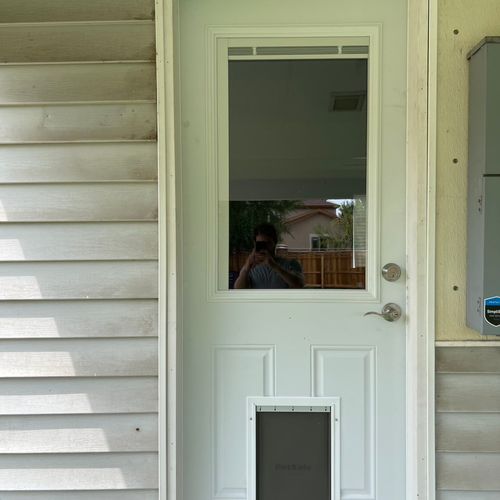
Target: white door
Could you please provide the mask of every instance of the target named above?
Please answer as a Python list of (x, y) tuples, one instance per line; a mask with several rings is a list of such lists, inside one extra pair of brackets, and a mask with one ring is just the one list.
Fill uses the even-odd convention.
[[(248, 396), (339, 397), (341, 402), (340, 457), (340, 498), (345, 499), (403, 500), (405, 491), (405, 318), (391, 323), (378, 316), (363, 316), (367, 311), (380, 311), (386, 303), (397, 303), (405, 312), (405, 276), (391, 283), (381, 276), (382, 265), (390, 262), (405, 265), (405, 241), (406, 2), (399, 0), (320, 0), (300, 1), (182, 0), (180, 6), (183, 274), (183, 417), (183, 500), (247, 499), (246, 400)], [(310, 267), (313, 249), (299, 248), (287, 255), (300, 257), (310, 287), (297, 290), (229, 290), (229, 202), (245, 200), (245, 186), (252, 184), (250, 200), (301, 200), (300, 208), (294, 207), (287, 220), (312, 241), (318, 234), (318, 224), (328, 225), (337, 215), (321, 204), (328, 199), (355, 199), (364, 209), (356, 220), (354, 238), (356, 269), (366, 268), (362, 280), (343, 279), (330, 268)], [(358, 109), (365, 109), (366, 144), (360, 156), (347, 150), (336, 179), (324, 180), (325, 158), (332, 163), (336, 154), (320, 155), (321, 142), (313, 125), (311, 144), (317, 139), (317, 154), (304, 159), (297, 152), (293, 133), (302, 134), (288, 114), (279, 117), (287, 135), (288, 156), (273, 141), (269, 150), (252, 155), (253, 145), (243, 144), (241, 156), (229, 151), (247, 130), (251, 142), (259, 132), (258, 124), (251, 129), (252, 93), (267, 77), (276, 82), (285, 74), (310, 76), (304, 85), (317, 84), (316, 97), (324, 91), (325, 120), (337, 120), (335, 105), (345, 121), (359, 120)], [(351, 70), (365, 76), (366, 88), (323, 89), (317, 71), (331, 64), (339, 82)], [(292, 108), (305, 108), (301, 88), (288, 80), (282, 91), (274, 87), (270, 99), (258, 98), (267, 113), (285, 95), (291, 96)], [(362, 172), (363, 188), (358, 186), (342, 189), (350, 171)], [(335, 288), (319, 288), (328, 273)], [(249, 90), (249, 99), (234, 94), (246, 85)], [(326, 217), (311, 227), (304, 223), (316, 217)], [(234, 120), (240, 120), (239, 130), (228, 132)], [(268, 173), (282, 170), (283, 176), (278, 180)]]

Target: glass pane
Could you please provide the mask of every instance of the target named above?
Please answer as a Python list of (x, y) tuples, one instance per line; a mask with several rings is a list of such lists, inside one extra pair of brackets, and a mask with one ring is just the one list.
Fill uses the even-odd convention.
[(306, 499), (323, 500), (331, 500), (331, 476), (330, 413), (257, 412), (257, 468), (257, 500), (302, 500)]
[(367, 182), (367, 59), (297, 60), (229, 60), (229, 288), (276, 288), (365, 289)]

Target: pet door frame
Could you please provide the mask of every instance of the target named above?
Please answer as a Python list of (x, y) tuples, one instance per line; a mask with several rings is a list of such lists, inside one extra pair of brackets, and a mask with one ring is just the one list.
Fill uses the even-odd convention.
[(257, 413), (265, 411), (274, 412), (309, 412), (327, 411), (330, 415), (330, 472), (331, 476), (330, 500), (340, 500), (340, 397), (247, 397), (247, 500), (256, 500), (257, 488)]

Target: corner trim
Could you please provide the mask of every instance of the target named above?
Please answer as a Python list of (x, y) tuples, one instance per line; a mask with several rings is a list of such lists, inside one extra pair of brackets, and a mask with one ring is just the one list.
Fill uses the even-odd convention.
[(407, 334), (407, 413), (406, 422), (407, 430), (407, 500), (435, 500), (434, 383), (435, 295), (435, 245), (436, 101), (437, 19), (437, 0), (408, 0), (408, 56), (407, 179), (407, 266), (408, 272), (407, 295), (408, 311)]

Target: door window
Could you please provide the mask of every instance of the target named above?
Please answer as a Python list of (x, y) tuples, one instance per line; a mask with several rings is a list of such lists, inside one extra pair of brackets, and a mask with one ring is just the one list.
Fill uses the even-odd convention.
[(371, 248), (376, 248), (376, 233), (367, 218), (370, 209), (373, 222), (377, 208), (371, 195), (376, 191), (376, 142), (373, 124), (374, 116), (372, 100), (373, 86), (370, 82), (369, 38), (357, 37), (337, 45), (334, 39), (331, 44), (298, 46), (282, 44), (243, 47), (244, 41), (238, 39), (238, 46), (231, 46), (230, 39), (219, 53), (218, 98), (218, 246), (218, 290), (267, 289), (346, 290), (367, 290)]

